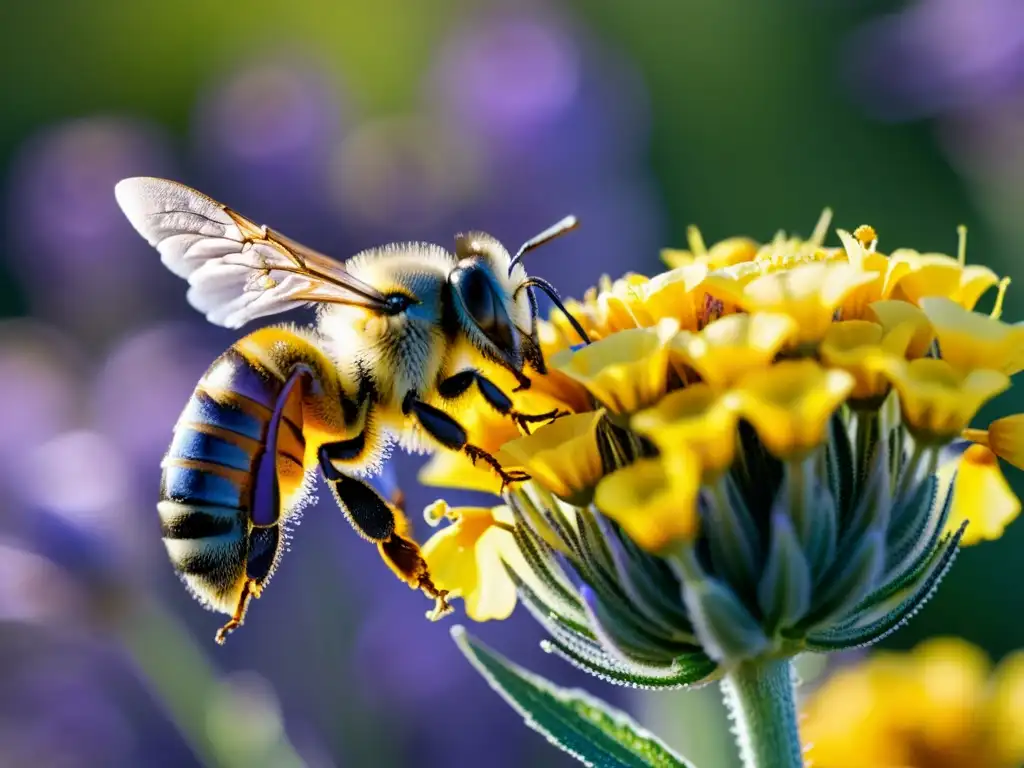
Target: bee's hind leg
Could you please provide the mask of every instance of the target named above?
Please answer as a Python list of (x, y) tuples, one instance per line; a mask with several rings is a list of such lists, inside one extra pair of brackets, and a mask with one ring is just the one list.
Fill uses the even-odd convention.
[(407, 396), (403, 408), (404, 412), (413, 414), (422, 428), (442, 445), (452, 450), (463, 451), (474, 463), (478, 460), (483, 460), (493, 468), (502, 480), (502, 488), (514, 482), (521, 482), (531, 478), (528, 474), (519, 470), (507, 470), (487, 451), (468, 443), (468, 437), (464, 428), (450, 415), (431, 405), (412, 397)]
[(362, 435), (352, 440), (326, 444), (319, 449), (319, 461), (321, 470), (339, 506), (352, 526), (361, 537), (376, 544), (383, 560), (400, 579), (435, 600), (435, 606), (429, 618), (440, 618), (450, 612), (451, 608), (447, 601), (447, 591), (438, 589), (433, 582), (419, 547), (409, 535), (410, 526), (401, 506), (389, 504), (371, 485), (338, 469), (334, 461), (351, 460), (361, 453), (366, 439)]

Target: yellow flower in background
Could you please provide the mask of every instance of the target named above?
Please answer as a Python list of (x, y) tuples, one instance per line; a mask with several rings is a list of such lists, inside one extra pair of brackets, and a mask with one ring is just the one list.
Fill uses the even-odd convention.
[(731, 465), (735, 453), (738, 416), (732, 398), (719, 395), (707, 384), (696, 384), (670, 394), (660, 401), (657, 406), (637, 413), (631, 420), (631, 426), (636, 432), (649, 438), (663, 454), (671, 454), (681, 449), (694, 455), (704, 473), (704, 481), (708, 482)]
[(1024, 368), (1024, 327), (1009, 325), (987, 315), (971, 312), (948, 298), (934, 297), (921, 299), (921, 307), (927, 316), (937, 337), (942, 359), (961, 372), (979, 368), (991, 368), (1012, 376)]
[(616, 471), (604, 478), (597, 487), (594, 499), (595, 507), (618, 523), (638, 546), (647, 551), (657, 553), (680, 541), (692, 540), (700, 526), (696, 506), (696, 496), (700, 486), (700, 466), (697, 457), (680, 448), (670, 457), (643, 459)]
[(855, 379), (845, 371), (825, 369), (813, 361), (783, 361), (766, 370), (751, 372), (740, 380), (735, 391), (738, 408), (744, 417), (754, 425), (760, 439), (772, 454), (781, 458), (797, 458), (814, 449), (825, 440), (830, 417), (853, 389)]
[(1009, 387), (1010, 381), (1006, 375), (996, 370), (972, 370), (966, 375), (953, 368), (947, 361), (929, 358), (907, 361), (885, 358), (878, 363), (899, 394), (902, 417), (908, 429), (918, 438), (930, 442), (947, 442), (967, 428), (971, 420), (985, 403)]
[(1017, 768), (1024, 758), (1024, 653), (1019, 652), (1004, 659), (994, 670), (981, 650), (961, 639), (941, 638), (924, 642), (908, 653), (876, 652), (865, 662), (835, 672), (805, 703), (801, 737), (808, 746), (807, 762), (817, 768)]
[(449, 596), (464, 599), (466, 614), (475, 621), (507, 618), (512, 613), (517, 600), (515, 587), (502, 560), (515, 564), (521, 559), (510, 531), (514, 519), (508, 507), (485, 508), (471, 507), (450, 508), (444, 501), (438, 501), (428, 507), (423, 514), (432, 525), (437, 525), (443, 518), (451, 523), (437, 532), (423, 545), (422, 552), (435, 584), (439, 589), (448, 590)]
[(679, 334), (671, 345), (671, 351), (699, 373), (703, 381), (717, 388), (729, 386), (749, 371), (767, 367), (787, 341), (797, 334), (797, 322), (787, 315), (776, 313), (759, 312), (751, 314), (735, 314), (717, 319), (695, 335)]
[(668, 366), (668, 344), (678, 330), (678, 322), (665, 318), (654, 328), (640, 328), (625, 330), (575, 351), (566, 350), (556, 355), (548, 364), (583, 384), (600, 403), (614, 413), (623, 414), (633, 412), (654, 402), (664, 394), (667, 388)]
[(947, 531), (956, 530), (965, 520), (969, 523), (960, 542), (964, 545), (976, 544), (980, 541), (998, 539), (1009, 524), (1020, 514), (1021, 504), (1002, 473), (996, 454), (983, 445), (971, 445), (959, 460), (940, 470), (939, 476), (945, 486), (952, 478), (955, 470), (955, 482), (952, 489), (953, 497)]
[(528, 435), (504, 444), (498, 458), (507, 457), (512, 465), (524, 467), (531, 476), (552, 493), (566, 501), (585, 499), (604, 472), (597, 441), (597, 428), (604, 414), (602, 410), (562, 417)]
[(828, 366), (846, 371), (853, 376), (855, 382), (850, 397), (854, 408), (860, 403), (876, 409), (889, 390), (889, 382), (880, 370), (876, 362), (881, 356), (895, 356), (902, 359), (914, 333), (914, 328), (908, 324), (901, 325), (886, 334), (881, 325), (863, 320), (851, 320), (834, 323), (826, 334), (821, 345), (820, 354), (822, 362)]

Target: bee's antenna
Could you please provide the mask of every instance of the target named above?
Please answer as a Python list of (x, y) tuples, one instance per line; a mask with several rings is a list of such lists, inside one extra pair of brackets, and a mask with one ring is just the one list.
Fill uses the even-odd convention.
[(569, 215), (544, 231), (530, 239), (522, 245), (510, 262), (507, 274), (511, 275), (513, 269), (521, 260), (526, 253), (576, 228), (580, 224), (576, 216)]
[(518, 294), (519, 290), (531, 287), (539, 288), (549, 297), (558, 310), (562, 312), (584, 343), (589, 345), (591, 342), (587, 334), (574, 316), (570, 314), (561, 299), (556, 289), (547, 281), (535, 276), (530, 276), (520, 284), (514, 293)]

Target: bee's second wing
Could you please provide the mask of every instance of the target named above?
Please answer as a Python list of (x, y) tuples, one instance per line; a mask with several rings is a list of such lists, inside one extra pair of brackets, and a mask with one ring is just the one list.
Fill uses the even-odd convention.
[(255, 318), (285, 311), (310, 302), (350, 303), (381, 311), (386, 298), (377, 290), (350, 275), (342, 265), (244, 217), (203, 194), (176, 182), (148, 177), (124, 179), (115, 186), (115, 198), (132, 225), (160, 253), (162, 262), (173, 272), (189, 281), (188, 301), (213, 323), (235, 329)]

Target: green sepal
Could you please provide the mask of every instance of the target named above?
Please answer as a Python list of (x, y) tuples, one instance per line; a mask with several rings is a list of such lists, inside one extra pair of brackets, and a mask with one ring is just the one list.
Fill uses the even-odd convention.
[(862, 537), (857, 546), (835, 563), (831, 571), (822, 582), (815, 597), (814, 610), (802, 625), (812, 627), (845, 618), (876, 586), (883, 573), (885, 553), (884, 534), (875, 530)]
[(695, 687), (708, 682), (718, 668), (717, 664), (702, 653), (698, 653), (677, 657), (670, 666), (660, 669), (655, 668), (641, 672), (638, 668), (628, 669), (620, 665), (600, 664), (569, 646), (555, 639), (541, 640), (542, 649), (567, 661), (575, 667), (609, 683), (626, 687), (649, 690), (673, 690)]
[(588, 585), (582, 585), (581, 590), (590, 625), (598, 639), (607, 645), (610, 653), (621, 657), (622, 662), (663, 663), (681, 653), (685, 653), (696, 647), (693, 643), (681, 637), (672, 637), (658, 632), (654, 626), (639, 621), (627, 602), (623, 598), (595, 590)]
[(699, 638), (710, 657), (717, 660), (752, 658), (764, 652), (771, 644), (759, 622), (729, 587), (715, 578), (705, 577), (688, 581), (683, 589), (685, 602)]
[(853, 619), (838, 627), (809, 634), (804, 641), (805, 648), (812, 651), (831, 652), (854, 648), (874, 643), (893, 632), (908, 621), (923, 607), (953, 564), (965, 526), (962, 526), (956, 533), (949, 537), (935, 550), (920, 574), (918, 580), (892, 595), (884, 602), (866, 610), (859, 610)]
[(772, 514), (769, 552), (757, 591), (758, 603), (765, 618), (765, 624), (770, 631), (791, 626), (799, 621), (811, 606), (812, 583), (810, 567), (789, 517), (783, 513), (776, 512)]
[(693, 768), (692, 764), (671, 750), (653, 735), (642, 729), (625, 715), (582, 691), (559, 688), (546, 680), (515, 665), (469, 636), (460, 625), (452, 629), (452, 636), (461, 651), (496, 692), (523, 717), (528, 726), (545, 736), (550, 742), (586, 765), (602, 768), (644, 768), (651, 766), (662, 768)]
[(835, 501), (826, 485), (815, 479), (811, 486), (811, 519), (809, 529), (810, 534), (807, 545), (807, 559), (810, 566), (811, 576), (814, 580), (818, 580), (835, 560), (838, 537), (838, 512)]
[(827, 463), (828, 485), (841, 516), (849, 509), (854, 492), (855, 462), (847, 425), (838, 410), (830, 419), (830, 437), (827, 450)]
[(903, 500), (892, 509), (892, 516), (888, 533), (889, 554), (887, 560), (887, 567), (892, 568), (904, 560), (920, 541), (929, 522), (935, 517), (934, 512), (937, 500), (938, 488), (937, 478), (933, 473), (921, 481), (907, 499)]
[(859, 499), (848, 512), (847, 517), (843, 522), (839, 540), (837, 560), (841, 560), (859, 545), (859, 540), (872, 526), (878, 530), (887, 530), (890, 522), (891, 498), (892, 490), (889, 472), (890, 460), (886, 449), (887, 441), (878, 441), (875, 446), (870, 468), (862, 484)]
[(515, 542), (532, 572), (544, 586), (555, 609), (559, 614), (569, 617), (581, 624), (586, 620), (581, 601), (559, 565), (553, 560), (553, 553), (549, 546), (522, 525), (516, 525), (513, 532)]
[(707, 514), (702, 515), (702, 525), (714, 572), (725, 580), (741, 594), (752, 595), (756, 587), (763, 558), (759, 532), (746, 504), (739, 492), (729, 489), (735, 484), (726, 476), (714, 490), (705, 494)]

